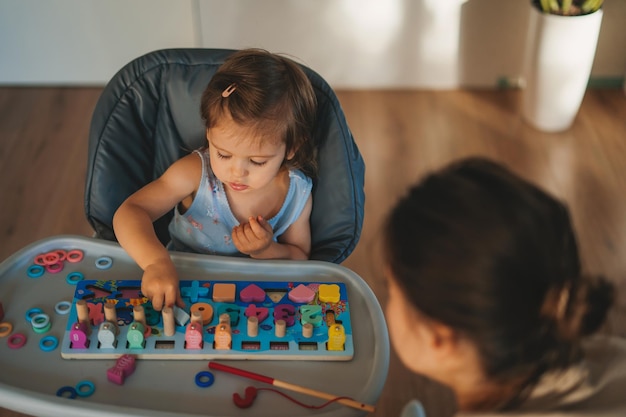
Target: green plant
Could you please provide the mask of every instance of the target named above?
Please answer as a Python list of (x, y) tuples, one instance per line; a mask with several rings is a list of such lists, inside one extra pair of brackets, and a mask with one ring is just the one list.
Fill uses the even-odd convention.
[(604, 0), (539, 0), (540, 9), (545, 13), (574, 16), (577, 15), (591, 14), (601, 8)]

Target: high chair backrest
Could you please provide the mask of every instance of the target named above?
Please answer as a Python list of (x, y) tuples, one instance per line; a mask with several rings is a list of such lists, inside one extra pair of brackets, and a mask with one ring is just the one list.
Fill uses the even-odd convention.
[[(97, 238), (115, 240), (112, 224), (113, 215), (122, 202), (135, 191), (157, 178), (175, 161), (191, 151), (206, 144), (205, 129), (200, 113), (200, 97), (208, 82), (227, 56), (235, 51), (222, 49), (167, 49), (149, 53), (134, 60), (122, 68), (105, 87), (94, 110), (89, 137), (88, 163), (85, 193), (85, 212)], [(311, 217), (312, 241), (311, 259), (340, 263), (353, 251), (360, 237), (364, 214), (364, 162), (345, 119), (343, 111), (333, 90), (317, 73), (306, 67), (301, 66), (313, 84), (318, 102), (317, 120), (314, 135), (318, 150), (319, 171), (313, 187), (313, 209)], [(155, 221), (155, 229), (160, 240), (164, 243), (170, 241), (167, 229), (173, 211)]]

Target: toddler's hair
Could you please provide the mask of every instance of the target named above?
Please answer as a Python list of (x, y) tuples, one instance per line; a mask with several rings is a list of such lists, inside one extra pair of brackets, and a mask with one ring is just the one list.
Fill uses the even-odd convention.
[(486, 375), (494, 380), (503, 382), (523, 378), (531, 383), (548, 369), (564, 368), (580, 357), (580, 340), (601, 327), (614, 300), (614, 286), (603, 278), (582, 275), (577, 243), (566, 206), (532, 184), (517, 176), (503, 166), (482, 158), (469, 158), (452, 164), (440, 171), (430, 175), (410, 190), (391, 212), (387, 219), (384, 237), (386, 261), (399, 285), (417, 310), (427, 316), (448, 325), (477, 346)]
[(201, 114), (207, 129), (213, 127), (224, 117), (231, 117), (237, 124), (250, 128), (258, 137), (282, 140), (286, 145), (286, 153), (295, 152), (294, 158), (283, 162), (285, 167), (299, 169), (311, 177), (315, 176), (317, 166), (316, 161), (316, 147), (313, 142), (312, 133), (316, 115), (317, 105), (316, 97), (310, 82), (300, 65), (288, 58), (260, 49), (244, 49), (231, 54), (220, 67), (210, 81), (202, 96), (201, 105)]

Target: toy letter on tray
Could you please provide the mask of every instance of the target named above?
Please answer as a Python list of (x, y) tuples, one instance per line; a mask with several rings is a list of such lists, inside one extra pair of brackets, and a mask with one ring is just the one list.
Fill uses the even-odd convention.
[(180, 290), (187, 309), (165, 309), (161, 312), (155, 311), (148, 299), (141, 294), (139, 280), (117, 280), (95, 281), (82, 280), (77, 285), (62, 347), (62, 357), (69, 359), (114, 359), (126, 354), (143, 359), (169, 359), (322, 360), (346, 361), (352, 359), (354, 352), (348, 298), (345, 283), (238, 281), (180, 281)]

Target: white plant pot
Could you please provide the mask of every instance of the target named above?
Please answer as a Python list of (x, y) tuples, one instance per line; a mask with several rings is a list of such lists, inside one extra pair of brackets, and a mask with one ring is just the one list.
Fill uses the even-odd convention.
[(524, 64), (523, 76), (525, 81), (522, 109), (524, 119), (537, 129), (550, 132), (563, 131), (571, 126), (577, 114), (587, 86), (595, 54), (603, 13), (602, 9), (588, 15), (576, 16), (564, 16), (545, 14), (532, 6)]

